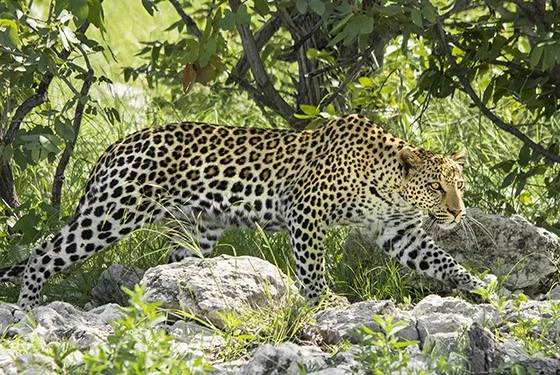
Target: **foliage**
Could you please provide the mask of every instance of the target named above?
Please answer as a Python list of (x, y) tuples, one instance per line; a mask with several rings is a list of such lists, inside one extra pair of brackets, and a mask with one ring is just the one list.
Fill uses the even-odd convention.
[(202, 358), (190, 359), (175, 353), (172, 346), (172, 339), (166, 332), (163, 325), (167, 319), (167, 315), (158, 309), (159, 302), (149, 303), (144, 301), (142, 287), (136, 286), (134, 291), (125, 290), (130, 296), (130, 306), (125, 309), (125, 316), (113, 323), (114, 333), (108, 337), (108, 346), (97, 346), (84, 355), (85, 371), (89, 374), (194, 374), (212, 370), (211, 366), (205, 364)]
[[(104, 75), (96, 75), (90, 61), (90, 55), (106, 50), (103, 45), (85, 34), (90, 25), (103, 30), (104, 15), (100, 0), (78, 1), (58, 0), (46, 4), (48, 9), (20, 0), (11, 0), (0, 5), (0, 100), (0, 209), (3, 213), (1, 221), (8, 225), (13, 233), (20, 233), (19, 242), (24, 244), (36, 241), (38, 230), (42, 224), (57, 217), (60, 208), (65, 171), (79, 136), (82, 117), (102, 112), (112, 122), (119, 121), (119, 114), (112, 106), (101, 106), (92, 99), (89, 88), (95, 83), (112, 82)], [(14, 171), (24, 170), (35, 167), (43, 162), (57, 165), (52, 178), (51, 199), (38, 204), (29, 199), (20, 204), (13, 180)], [(65, 85), (64, 90), (56, 97), (50, 98), (49, 94), (55, 84)]]
[[(359, 364), (352, 368), (352, 373), (362, 373), (376, 375), (381, 375), (395, 373), (403, 373), (403, 371), (411, 371), (407, 367), (411, 358), (405, 349), (418, 343), (414, 341), (400, 340), (395, 336), (398, 332), (407, 327), (407, 322), (403, 321), (394, 321), (394, 317), (374, 315), (373, 319), (380, 329), (375, 330), (362, 325), (360, 331), (360, 342), (354, 358)], [(437, 363), (437, 369), (431, 369), (434, 371), (442, 371), (448, 369), (444, 358)], [(421, 370), (411, 372), (415, 374), (425, 373)]]
[[(252, 97), (271, 121), (270, 110), (292, 126), (299, 127), (344, 112), (353, 112), (357, 108), (374, 119), (395, 124), (394, 128), (408, 138), (422, 141), (440, 131), (441, 125), (432, 126), (428, 112), (438, 116), (436, 108), (460, 98), (460, 106), (471, 107), (466, 114), (470, 122), (458, 116), (447, 130), (448, 138), (470, 146), (475, 164), (486, 164), (472, 173), (473, 185), (493, 188), (476, 189), (466, 198), (490, 211), (508, 214), (522, 213), (538, 224), (554, 231), (560, 231), (554, 209), (560, 202), (558, 89), (560, 37), (557, 25), (559, 9), (555, 3), (499, 1), (453, 2), (449, 1), (337, 2), (322, 0), (276, 1), (252, 0), (241, 3), (237, 1), (169, 2), (180, 6), (180, 19), (168, 28), (169, 32), (179, 32), (182, 38), (169, 38), (166, 42), (147, 41), (139, 54), (147, 60), (142, 66), (125, 68), (125, 79), (145, 76), (150, 84), (157, 82), (171, 86), (171, 99), (162, 101), (180, 111), (188, 100), (181, 91), (181, 83), (190, 90), (197, 77), (190, 75), (195, 69), (205, 76), (204, 83), (214, 90), (223, 90), (233, 83)], [(150, 12), (167, 2), (163, 0), (145, 0), (144, 5)], [(220, 78), (220, 72), (227, 72), (225, 83)]]
[(549, 301), (550, 307), (541, 312), (541, 317), (539, 318), (529, 316), (524, 311), (528, 299), (524, 294), (520, 293), (508, 302), (502, 300), (498, 305), (498, 310), (503, 313), (506, 306), (513, 307), (513, 314), (507, 321), (507, 332), (512, 338), (521, 343), (525, 352), (532, 357), (552, 357), (557, 354), (560, 341), (560, 336), (558, 330), (558, 323), (560, 320), (560, 303), (553, 300)]
[[(27, 245), (59, 226), (77, 204), (91, 165), (107, 144), (131, 130), (170, 120), (194, 120), (235, 123), (246, 126), (320, 126), (324, 120), (345, 112), (362, 112), (400, 136), (428, 148), (451, 151), (461, 143), (470, 149), (470, 164), (467, 170), (467, 202), (493, 213), (522, 213), (532, 222), (559, 231), (557, 210), (560, 203), (560, 167), (529, 143), (499, 129), (483, 108), (488, 109), (553, 154), (558, 154), (559, 119), (557, 109), (558, 49), (557, 6), (551, 2), (531, 2), (372, 1), (281, 0), (215, 1), (143, 0), (143, 6), (152, 16), (157, 30), (118, 37), (122, 14), (138, 15), (143, 9), (136, 5), (60, 0), (27, 2), (12, 0), (0, 4), (0, 112), (0, 181), (12, 176), (15, 201), (0, 182), (0, 248), (4, 264), (23, 257), (16, 245)], [(343, 270), (336, 267), (344, 255), (338, 251), (343, 234), (333, 234), (334, 242), (328, 245), (331, 284), (350, 296), (388, 298), (406, 302), (413, 293), (393, 264), (377, 266), (389, 272), (380, 276), (363, 265)], [(126, 263), (142, 257), (128, 254), (132, 246), (136, 254), (159, 251), (158, 260), (163, 252), (133, 238), (132, 245), (121, 244), (86, 265), (87, 269), (118, 259)], [(128, 89), (142, 88), (134, 96), (147, 98), (141, 108), (108, 94), (108, 81), (125, 82)], [(291, 256), (286, 238), (279, 235), (277, 250), (284, 252), (279, 262), (289, 267)], [(116, 48), (127, 48), (126, 58), (114, 61)], [(78, 104), (83, 104), (83, 117), (90, 128), (80, 127)], [(142, 44), (136, 57), (132, 52), (138, 34)], [(83, 96), (82, 90), (88, 78), (94, 86)], [(468, 89), (470, 84), (483, 105), (477, 104)], [(75, 278), (69, 287), (90, 285)], [(52, 190), (59, 190), (64, 180), (60, 202)], [(105, 9), (117, 9), (106, 15)], [(107, 78), (98, 72), (109, 72)], [(233, 247), (240, 247), (233, 238)]]

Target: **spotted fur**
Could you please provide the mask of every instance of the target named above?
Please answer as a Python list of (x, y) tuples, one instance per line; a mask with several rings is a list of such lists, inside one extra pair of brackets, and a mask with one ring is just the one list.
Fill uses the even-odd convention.
[[(428, 212), (442, 228), (452, 228), (466, 215), (462, 197), (462, 171), (466, 156), (466, 149), (447, 156), (426, 151), (392, 136), (363, 117), (353, 115), (332, 121), (322, 128), (300, 132), (228, 127), (199, 123), (171, 124), (134, 133), (111, 145), (100, 158), (92, 172), (73, 219), (56, 234), (34, 249), (28, 261), (0, 270), (0, 283), (24, 277), (18, 304), (29, 309), (37, 304), (43, 284), (49, 277), (107, 247), (129, 233), (150, 222), (166, 222), (172, 219), (196, 220), (198, 229), (196, 238), (204, 254), (209, 253), (226, 227), (252, 227), (256, 223), (270, 230), (288, 230), (293, 249), (297, 273), (309, 299), (327, 292), (322, 244), (327, 228), (344, 225), (363, 225), (378, 233), (377, 242), (392, 256), (411, 268), (467, 290), (483, 287), (484, 283), (470, 274), (449, 255), (439, 248), (421, 228), (422, 215)], [(169, 261), (178, 261), (189, 254), (178, 248), (170, 250)]]

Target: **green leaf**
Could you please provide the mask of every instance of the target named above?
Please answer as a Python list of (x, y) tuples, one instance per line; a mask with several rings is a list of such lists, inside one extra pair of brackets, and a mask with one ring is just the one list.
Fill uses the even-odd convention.
[(270, 13), (270, 9), (268, 4), (266, 0), (254, 0), (254, 10), (261, 16), (266, 16)]
[(159, 9), (153, 0), (142, 0), (142, 4), (146, 11), (152, 16), (154, 15), (154, 11), (159, 11)]
[(75, 136), (71, 121), (70, 120), (65, 118), (57, 117), (55, 120), (55, 125), (54, 127), (57, 134), (63, 139), (67, 141), (73, 140)]
[(360, 77), (359, 79), (358, 77), (358, 82), (364, 87), (369, 87), (373, 85), (373, 81), (371, 78), (367, 77)]
[(309, 116), (314, 117), (318, 115), (320, 111), (319, 110), (316, 106), (310, 105), (302, 105), (304, 104), (300, 105), (300, 109), (301, 109), (303, 113)]
[(501, 189), (503, 189), (509, 186), (513, 183), (515, 179), (518, 175), (518, 173), (517, 169), (510, 173), (505, 177), (503, 183), (502, 181)]
[(65, 10), (73, 15), (74, 22), (77, 27), (81, 26), (88, 18), (89, 8), (88, 0), (57, 0), (55, 4), (55, 15), (60, 15)]
[(506, 160), (497, 164), (492, 168), (496, 169), (500, 169), (505, 173), (506, 173), (510, 172), (513, 167), (516, 163), (516, 161), (512, 160)]
[(238, 8), (235, 15), (236, 24), (239, 25), (250, 25), (251, 17), (251, 16), (247, 11), (247, 7), (245, 4), (241, 4)]
[(347, 15), (352, 13), (352, 8), (351, 4), (347, 2), (343, 2), (343, 3), (336, 7), (335, 10), (338, 12), (342, 13), (343, 15)]
[(553, 45), (547, 45), (544, 49), (543, 57), (542, 62), (542, 70), (544, 71), (548, 71), (554, 68), (556, 62), (555, 49), (559, 47), (557, 47)]
[(423, 20), (421, 12), (417, 9), (413, 8), (412, 10), (411, 8), (411, 14), (412, 22), (416, 25), (421, 28), (423, 28)]
[(87, 18), (89, 22), (102, 31), (105, 31), (104, 24), (104, 16), (103, 9), (99, 0), (88, 0), (88, 4), (89, 10)]
[(301, 14), (305, 14), (307, 10), (308, 5), (308, 1), (306, 0), (296, 0), (296, 7), (299, 13)]
[(544, 46), (539, 44), (537, 44), (533, 46), (533, 47), (530, 54), (530, 66), (533, 68), (537, 66), (542, 56), (544, 50)]
[(224, 29), (222, 30), (233, 31), (235, 28), (235, 16), (233, 12), (229, 9), (224, 10), (223, 18), (220, 20), (219, 24), (220, 28)]
[(322, 16), (325, 12), (325, 5), (322, 0), (310, 0), (309, 2), (309, 6), (314, 12), (320, 16)]
[(520, 166), (527, 166), (531, 158), (531, 148), (526, 144), (524, 144), (519, 153), (519, 162)]
[(422, 15), (426, 18), (427, 21), (431, 23), (435, 23), (436, 21), (436, 14), (432, 4), (431, 3), (427, 3), (422, 9), (421, 11)]
[(0, 19), (0, 45), (12, 49), (17, 49), (20, 42), (18, 34), (18, 29), (17, 25), (14, 21), (7, 19)]

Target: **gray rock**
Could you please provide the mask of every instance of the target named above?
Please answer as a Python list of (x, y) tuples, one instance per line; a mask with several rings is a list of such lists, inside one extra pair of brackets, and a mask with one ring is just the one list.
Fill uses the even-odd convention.
[(318, 347), (305, 347), (286, 342), (276, 346), (268, 344), (256, 349), (253, 353), (252, 357), (239, 371), (239, 375), (263, 375), (298, 374), (319, 371), (328, 367), (325, 360), (328, 357)]
[(517, 365), (521, 366), (530, 374), (544, 375), (555, 374), (560, 374), (560, 358), (530, 358), (530, 359), (518, 362)]
[(213, 375), (238, 375), (241, 367), (245, 365), (247, 361), (245, 360), (236, 360), (234, 361), (216, 364), (213, 364), (214, 370), (210, 372)]
[(465, 353), (466, 357), (470, 364), (471, 372), (475, 374), (493, 374), (503, 360), (500, 346), (491, 331), (475, 323), (469, 328), (468, 334), (469, 340), (469, 345)]
[(10, 375), (18, 373), (18, 369), (14, 360), (14, 358), (16, 355), (13, 351), (5, 347), (0, 344), (0, 374)]
[[(348, 339), (351, 343), (357, 343), (359, 339), (360, 328), (363, 325), (375, 331), (379, 331), (381, 327), (371, 318), (375, 315), (390, 315), (395, 317), (395, 321), (406, 321), (408, 326), (397, 334), (398, 337), (409, 340), (418, 340), (418, 333), (415, 327), (416, 323), (412, 317), (406, 312), (397, 309), (391, 301), (367, 301), (357, 303), (347, 306), (337, 308), (333, 308), (318, 312), (315, 316), (316, 323), (313, 324), (307, 329), (312, 332), (317, 332), (326, 344), (336, 344)], [(314, 336), (308, 332), (307, 335)]]
[[(531, 288), (537, 286), (551, 274), (558, 271), (553, 262), (560, 257), (560, 239), (554, 234), (533, 225), (520, 216), (505, 217), (497, 215), (489, 215), (476, 208), (469, 208), (462, 226), (456, 230), (445, 231), (434, 225), (426, 229), (440, 247), (454, 256), (457, 261), (478, 270), (490, 270), (490, 273), (499, 276), (508, 276), (505, 282), (505, 287), (510, 290), (525, 289), (529, 292)], [(354, 252), (384, 254), (375, 244), (375, 228), (362, 228), (358, 230), (351, 231), (343, 246), (346, 252)], [(433, 285), (444, 285), (437, 282)]]
[(202, 326), (196, 323), (179, 320), (169, 327), (167, 329), (168, 334), (175, 339), (174, 346), (177, 351), (185, 355), (189, 355), (199, 357), (203, 356), (207, 353), (214, 353), (218, 352), (225, 347), (226, 343), (223, 337), (217, 331)]
[(454, 255), (457, 260), (478, 269), (490, 269), (491, 273), (501, 277), (507, 275), (504, 285), (511, 290), (528, 288), (536, 286), (551, 274), (557, 271), (553, 261), (560, 256), (560, 239), (554, 234), (544, 229), (535, 226), (519, 215), (508, 217), (486, 214), (474, 207), (467, 210), (467, 217), (464, 222), (467, 228), (454, 231), (445, 231), (439, 230), (432, 235), (438, 244), (444, 249)]
[(134, 286), (139, 283), (144, 274), (143, 270), (137, 267), (123, 266), (119, 264), (113, 264), (102, 273), (96, 285), (92, 290), (92, 294), (101, 304), (114, 303), (121, 305), (127, 305), (129, 298), (127, 294), (123, 292), (122, 287), (125, 287), (131, 290), (134, 290)]
[(279, 307), (283, 305), (289, 296), (297, 295), (298, 291), (293, 282), (276, 267), (262, 259), (246, 256), (236, 257), (223, 255), (210, 259), (188, 258), (179, 263), (157, 266), (147, 271), (141, 283), (146, 286), (146, 297), (148, 301), (162, 301), (164, 308), (173, 309), (180, 309), (201, 318), (206, 319), (219, 328), (224, 328), (220, 315), (232, 312), (241, 313), (249, 307)]
[[(114, 305), (109, 305), (101, 307), (89, 312), (82, 311), (65, 302), (54, 302), (48, 305), (36, 307), (31, 312), (31, 316), (25, 316), (19, 322), (8, 329), (8, 335), (36, 335), (45, 342), (58, 341), (64, 338), (80, 349), (86, 349), (92, 344), (102, 343), (106, 340), (107, 336), (113, 332), (112, 327), (108, 324), (108, 320), (113, 320), (118, 313)], [(28, 319), (32, 319), (32, 324)]]
[(560, 300), (560, 285), (556, 285), (550, 290), (549, 297), (552, 300)]
[(24, 315), (23, 311), (17, 306), (12, 304), (2, 304), (0, 307), (0, 336), (4, 334), (8, 328), (21, 319)]
[(509, 301), (505, 307), (505, 320), (512, 323), (523, 322), (534, 322), (533, 333), (538, 335), (542, 334), (542, 327), (546, 325), (546, 330), (545, 334), (548, 339), (554, 342), (560, 340), (560, 320), (554, 319), (551, 313), (554, 309), (551, 305), (555, 301), (541, 301), (529, 300), (516, 306)]
[(44, 355), (32, 353), (28, 353), (26, 354), (21, 354), (15, 358), (15, 365), (18, 370), (18, 374), (32, 375), (43, 374), (52, 374), (56, 373), (57, 366), (54, 359), (50, 357)]
[(469, 325), (475, 322), (484, 326), (499, 326), (501, 323), (501, 318), (495, 307), (489, 304), (482, 304), (476, 305), (460, 299), (452, 297), (442, 297), (435, 295), (429, 295), (419, 302), (414, 307), (410, 312), (411, 316), (422, 317), (427, 317), (433, 314), (445, 314), (460, 315), (472, 321)]
[(335, 368), (329, 368), (313, 372), (307, 374), (309, 375), (348, 375), (354, 373), (350, 370), (345, 368), (337, 367)]

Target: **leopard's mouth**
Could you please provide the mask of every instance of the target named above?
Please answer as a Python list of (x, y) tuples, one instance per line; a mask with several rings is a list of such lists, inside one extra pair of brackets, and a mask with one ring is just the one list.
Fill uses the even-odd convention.
[(435, 223), (441, 228), (445, 230), (449, 230), (454, 228), (457, 224), (459, 224), (462, 218), (462, 217), (453, 218), (449, 216), (439, 216), (432, 212), (429, 212), (428, 215), (430, 222)]

